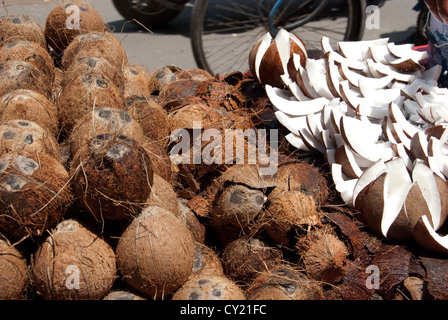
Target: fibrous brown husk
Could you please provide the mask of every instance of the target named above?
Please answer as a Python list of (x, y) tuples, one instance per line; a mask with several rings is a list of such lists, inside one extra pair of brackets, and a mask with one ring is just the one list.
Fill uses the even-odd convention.
[(221, 260), (216, 252), (210, 247), (202, 243), (195, 242), (195, 256), (193, 268), (193, 272), (191, 277), (212, 275), (224, 276), (224, 272)]
[(143, 98), (150, 99), (154, 91), (156, 91), (156, 82), (151, 75), (151, 74), (144, 66), (140, 65), (128, 65), (130, 64), (124, 66), (122, 70), (125, 78), (124, 92), (124, 96), (125, 100), (129, 98), (135, 97), (139, 97)]
[(93, 74), (83, 74), (74, 79), (72, 82), (66, 84), (63, 88), (58, 101), (59, 114), (61, 129), (68, 135), (81, 117), (87, 114), (95, 108), (105, 108), (124, 109), (124, 103), (120, 89), (115, 86), (112, 81), (104, 76)]
[(165, 83), (159, 93), (158, 97), (158, 101), (162, 108), (168, 111), (174, 107), (179, 105), (183, 103), (183, 100), (190, 96), (193, 96), (195, 92), (201, 81), (190, 79), (179, 79)]
[(156, 91), (160, 91), (166, 83), (167, 83), (178, 80), (177, 73), (181, 71), (182, 71), (182, 69), (176, 66), (162, 66), (154, 71), (152, 74), (152, 77), (155, 81), (155, 86), (154, 90)]
[(43, 75), (47, 77), (50, 84), (52, 84), (54, 80), (54, 73), (55, 65), (53, 60), (51, 56), (48, 51), (39, 44), (34, 42), (26, 41), (16, 41), (7, 43), (0, 48), (0, 61), (1, 63), (12, 60), (20, 60), (29, 63), (39, 70)]
[(195, 247), (191, 234), (184, 224), (171, 213), (159, 207), (146, 207), (131, 223), (122, 234), (117, 245), (116, 251), (118, 268), (124, 279), (131, 287), (146, 296), (155, 299), (162, 299), (167, 297), (185, 283), (192, 273), (195, 253)]
[(74, 156), (82, 146), (87, 144), (89, 140), (100, 134), (109, 134), (114, 136), (123, 135), (132, 138), (142, 144), (145, 140), (144, 133), (139, 123), (134, 120), (129, 113), (123, 110), (113, 108), (103, 107), (101, 108), (97, 108), (87, 113), (81, 118), (77, 122), (73, 129), (69, 138), (71, 152)]
[(178, 204), (180, 211), (180, 217), (179, 215), (180, 220), (184, 222), (190, 231), (192, 235), (194, 240), (199, 243), (205, 243), (206, 237), (206, 229), (205, 225), (201, 222), (194, 212), (188, 207), (188, 200), (178, 197)]
[(172, 185), (167, 181), (161, 177), (157, 174), (154, 174), (153, 183), (150, 194), (146, 202), (146, 206), (158, 206), (167, 210), (180, 219), (180, 209), (178, 201), (178, 197)]
[(64, 71), (57, 67), (55, 67), (54, 72), (55, 75), (52, 87), (51, 88), (51, 92), (50, 101), (52, 101), (56, 105), (59, 98), (59, 96), (62, 91), (62, 83), (65, 77), (65, 75)]
[(173, 294), (172, 300), (245, 300), (245, 295), (243, 290), (232, 280), (222, 275), (199, 275), (192, 277), (179, 289)]
[(149, 157), (146, 152), (138, 142), (129, 137), (121, 135), (101, 134), (91, 139), (86, 145), (82, 146), (74, 156), (71, 164), (70, 171), (73, 178), (72, 182), (74, 194), (87, 211), (93, 214), (96, 219), (121, 219), (138, 214), (150, 195), (153, 178), (153, 166)]
[(123, 290), (114, 290), (116, 291), (112, 291), (106, 295), (103, 299), (104, 300), (146, 300), (146, 299), (134, 293)]
[(28, 266), (25, 258), (21, 252), (4, 240), (0, 239), (0, 300), (19, 300), (23, 298), (28, 280), (28, 276), (27, 272)]
[(96, 74), (105, 76), (113, 82), (117, 88), (124, 88), (125, 82), (125, 78), (123, 72), (121, 68), (116, 66), (104, 57), (92, 56), (84, 56), (79, 58), (74, 59), (68, 68), (64, 71), (64, 78), (61, 85), (63, 86), (68, 83), (74, 80), (78, 76), (84, 74)]
[(42, 73), (38, 69), (28, 62), (17, 60), (10, 60), (0, 64), (0, 97), (14, 90), (21, 89), (26, 89), (33, 90), (42, 94), (48, 98), (51, 98), (52, 85), (49, 82), (47, 76)]
[(62, 69), (66, 70), (77, 60), (83, 58), (92, 56), (105, 58), (116, 68), (123, 68), (127, 63), (127, 56), (125, 51), (121, 44), (112, 32), (104, 31), (106, 32), (89, 32), (76, 36), (63, 52), (62, 61)]
[[(87, 1), (69, 1), (65, 0), (53, 8), (53, 9), (47, 16), (44, 30), (47, 43), (58, 53), (62, 53), (76, 36), (89, 32), (101, 32), (105, 30), (104, 22), (101, 16), (95, 8)], [(77, 13), (79, 13), (79, 19), (76, 19)], [(75, 25), (79, 22), (79, 26)]]
[(59, 131), (58, 112), (56, 105), (45, 96), (35, 91), (22, 89), (17, 89), (3, 96), (0, 101), (0, 121), (5, 122), (11, 120), (21, 119), (33, 122), (46, 129), (55, 137), (56, 137)]
[(59, 159), (60, 155), (59, 147), (56, 138), (46, 129), (31, 121), (25, 120), (10, 120), (0, 124), (0, 154), (4, 154), (13, 151), (37, 155), (38, 154), (46, 154), (56, 159)]
[(277, 266), (282, 263), (282, 255), (281, 251), (273, 247), (268, 246), (265, 242), (257, 238), (245, 237), (243, 236), (227, 244), (223, 249), (222, 262), (226, 275), (233, 279), (246, 283), (250, 283), (259, 273), (266, 272), (273, 269)]
[(38, 235), (42, 235), (45, 230), (54, 226), (62, 219), (71, 203), (72, 196), (68, 173), (59, 161), (52, 157), (45, 154), (33, 155), (14, 153), (7, 153), (0, 158), (0, 194), (1, 202), (0, 231), (11, 237), (18, 237)]
[(19, 14), (7, 14), (0, 17), (0, 46), (2, 46), (9, 42), (20, 41), (29, 41), (37, 43), (44, 48), (47, 48), (47, 45), (45, 37), (43, 28), (29, 17), (25, 15)]
[(98, 235), (91, 231), (75, 220), (69, 219), (59, 223), (54, 230), (39, 247), (33, 257), (32, 265), (34, 284), (37, 292), (42, 299), (59, 300), (95, 300), (102, 299), (111, 289), (117, 275), (115, 254), (111, 246)]
[(288, 265), (281, 265), (272, 270), (261, 273), (254, 280), (246, 291), (247, 300), (324, 300), (323, 290), (319, 283), (309, 278), (304, 274)]
[(176, 170), (175, 165), (171, 162), (170, 157), (166, 149), (157, 141), (147, 138), (142, 145), (144, 149), (145, 149), (153, 164), (154, 173), (156, 173), (164, 179), (169, 182), (173, 182), (176, 177)]

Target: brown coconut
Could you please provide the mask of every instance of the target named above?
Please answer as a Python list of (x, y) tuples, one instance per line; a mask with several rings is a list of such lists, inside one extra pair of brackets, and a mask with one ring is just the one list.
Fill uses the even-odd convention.
[(110, 79), (100, 75), (87, 73), (79, 76), (68, 85), (64, 86), (58, 100), (59, 115), (61, 128), (67, 134), (69, 134), (78, 121), (85, 115), (95, 108), (105, 108), (124, 109), (124, 103), (120, 88), (116, 87)]
[(150, 298), (162, 299), (167, 297), (185, 283), (192, 273), (195, 253), (195, 247), (191, 234), (184, 224), (172, 214), (159, 207), (154, 206), (145, 208), (131, 223), (122, 234), (118, 242), (116, 250), (117, 264), (119, 270), (127, 284), (142, 294)]
[(130, 98), (126, 99), (126, 109), (133, 119), (135, 119), (141, 126), (145, 135), (149, 138), (159, 143), (163, 146), (166, 146), (170, 135), (170, 122), (167, 113), (154, 99), (134, 96)]
[(19, 300), (23, 299), (28, 281), (28, 272), (27, 274), (28, 265), (24, 256), (18, 249), (8, 243), (7, 241), (0, 239), (0, 300)]
[(280, 251), (274, 247), (270, 247), (263, 241), (259, 239), (251, 237), (243, 236), (231, 242), (225, 246), (222, 256), (222, 262), (226, 275), (233, 279), (241, 281), (245, 283), (249, 283), (260, 273), (268, 271), (279, 265), (282, 260), (282, 255)]
[(73, 178), (72, 182), (74, 194), (87, 211), (91, 213), (97, 220), (110, 219), (122, 219), (137, 214), (145, 204), (150, 194), (153, 181), (153, 167), (150, 159), (145, 151), (138, 142), (129, 137), (121, 135), (101, 134), (93, 138), (75, 154), (71, 163), (70, 171)]
[(210, 247), (202, 243), (195, 242), (195, 256), (193, 268), (193, 272), (191, 277), (203, 276), (209, 276), (207, 275), (216, 276), (225, 276), (224, 271), (221, 260), (216, 252)]
[(47, 45), (45, 37), (43, 28), (39, 24), (35, 22), (29, 17), (25, 15), (21, 14), (4, 14), (0, 19), (0, 46), (2, 46), (9, 42), (22, 41), (28, 41), (37, 43), (41, 46), (46, 49)]
[(51, 93), (50, 100), (56, 105), (59, 98), (59, 96), (62, 91), (62, 83), (65, 77), (64, 71), (57, 67), (55, 67), (54, 72), (55, 75), (52, 87), (51, 88)]
[(48, 98), (51, 98), (52, 88), (51, 82), (49, 82), (48, 77), (31, 64), (27, 62), (19, 60), (10, 60), (0, 64), (0, 97), (14, 90), (21, 89), (26, 89), (33, 90), (42, 94)]
[[(58, 53), (62, 53), (65, 49), (72, 41), (77, 36), (89, 32), (101, 32), (105, 30), (105, 24), (100, 14), (92, 5), (89, 1), (70, 1), (64, 0), (54, 7), (47, 16), (44, 30), (46, 42)], [(79, 20), (76, 19), (78, 12), (79, 14)], [(78, 21), (80, 25), (76, 25)]]
[(188, 204), (188, 200), (178, 197), (179, 215), (179, 219), (184, 222), (187, 227), (190, 231), (192, 235), (194, 240), (199, 243), (205, 243), (206, 237), (206, 229), (205, 225), (201, 222), (194, 212), (189, 208)]
[(63, 52), (62, 61), (62, 69), (67, 70), (72, 63), (82, 58), (94, 56), (98, 57), (102, 57), (108, 60), (115, 68), (121, 68), (127, 64), (127, 56), (125, 51), (118, 39), (114, 35), (112, 32), (105, 31), (107, 32), (90, 32), (78, 35), (72, 41)]
[(178, 80), (179, 79), (191, 79), (201, 81), (205, 81), (213, 78), (213, 75), (212, 75), (207, 71), (203, 69), (197, 68), (192, 68), (190, 69), (180, 70), (175, 73)]
[(245, 295), (243, 290), (232, 280), (222, 275), (195, 275), (188, 280), (183, 286), (174, 293), (172, 300), (245, 300)]
[(149, 99), (155, 90), (156, 88), (156, 83), (151, 74), (144, 66), (140, 65), (130, 65), (128, 64), (123, 67), (122, 71), (124, 75), (125, 80), (124, 91), (124, 98), (126, 99), (134, 97), (140, 97)]
[(146, 299), (134, 293), (123, 290), (114, 290), (116, 291), (112, 291), (106, 295), (103, 299), (104, 300), (146, 300)]
[(323, 300), (324, 298), (322, 287), (319, 282), (311, 279), (301, 272), (288, 265), (281, 265), (273, 270), (259, 274), (250, 285), (246, 291), (247, 300)]
[(17, 89), (3, 96), (0, 101), (0, 121), (3, 122), (19, 119), (31, 121), (48, 130), (52, 135), (56, 137), (59, 131), (58, 116), (58, 111), (56, 105), (45, 96), (35, 91), (23, 89)]
[(162, 89), (165, 84), (173, 81), (178, 80), (177, 73), (181, 71), (182, 71), (182, 69), (176, 66), (172, 66), (168, 65), (169, 66), (163, 66), (156, 69), (151, 75), (152, 77), (155, 81), (155, 88), (153, 88), (157, 91), (160, 91)]
[(90, 140), (97, 135), (103, 134), (120, 135), (128, 136), (142, 144), (146, 140), (141, 126), (124, 110), (105, 107), (101, 108), (96, 108), (89, 112), (79, 119), (71, 132), (69, 139), (71, 151), (72, 154), (76, 154), (77, 151)]
[(145, 149), (153, 164), (154, 169), (154, 173), (157, 173), (161, 177), (170, 183), (175, 181), (176, 175), (176, 166), (172, 162), (166, 148), (157, 141), (147, 138), (142, 144), (143, 148)]
[(1, 200), (0, 209), (2, 213), (0, 217), (0, 231), (5, 234), (14, 237), (41, 235), (49, 228), (53, 227), (62, 219), (71, 203), (72, 196), (68, 173), (58, 160), (45, 154), (33, 155), (28, 155), (17, 153), (7, 153), (0, 158), (0, 196)]
[(117, 275), (115, 254), (111, 246), (97, 234), (89, 230), (76, 220), (69, 219), (60, 222), (52, 232), (38, 248), (32, 259), (32, 270), (35, 289), (41, 298), (52, 300), (98, 300), (103, 298), (111, 289)]
[(175, 106), (177, 106), (183, 102), (183, 100), (190, 96), (194, 95), (195, 92), (200, 83), (200, 81), (192, 79), (179, 79), (169, 82), (167, 82), (159, 92), (158, 101), (162, 107), (166, 110), (170, 110)]
[(46, 154), (58, 160), (60, 156), (60, 150), (56, 138), (46, 129), (31, 121), (25, 120), (10, 120), (0, 124), (0, 154), (4, 154), (13, 151), (37, 155), (40, 154)]
[(178, 197), (172, 185), (167, 181), (161, 177), (157, 174), (154, 174), (153, 182), (150, 194), (146, 202), (146, 205), (151, 206), (158, 206), (165, 209), (170, 212), (177, 217), (180, 218), (180, 207), (178, 201)]
[(63, 86), (72, 81), (78, 76), (84, 74), (95, 74), (102, 75), (106, 77), (112, 81), (117, 88), (124, 88), (125, 82), (125, 78), (122, 69), (112, 63), (104, 57), (94, 56), (84, 56), (79, 58), (75, 58), (70, 65), (64, 72), (64, 78), (61, 84)]

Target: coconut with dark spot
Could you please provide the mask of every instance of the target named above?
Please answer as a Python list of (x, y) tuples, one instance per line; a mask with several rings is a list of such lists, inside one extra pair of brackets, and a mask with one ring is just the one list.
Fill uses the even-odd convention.
[(59, 131), (58, 112), (56, 105), (45, 96), (35, 91), (23, 89), (17, 89), (3, 96), (0, 101), (0, 121), (3, 122), (19, 119), (25, 120), (36, 123), (38, 125), (48, 130), (52, 135), (56, 137)]
[(0, 209), (2, 213), (0, 217), (0, 232), (15, 238), (26, 236), (42, 235), (47, 229), (55, 226), (64, 216), (72, 201), (72, 195), (68, 172), (57, 159), (45, 154), (33, 155), (14, 153), (7, 153), (0, 158), (0, 199)]
[(203, 277), (210, 275), (213, 276), (225, 276), (223, 267), (220, 259), (217, 253), (210, 247), (202, 243), (195, 242), (195, 256), (193, 268), (193, 272), (191, 276), (192, 277), (204, 276)]
[(43, 28), (39, 24), (35, 22), (29, 17), (25, 15), (21, 14), (4, 14), (0, 19), (0, 46), (2, 46), (9, 42), (22, 41), (29, 41), (37, 43), (41, 46), (46, 49), (47, 45), (45, 37)]
[(206, 237), (206, 232), (207, 232), (205, 224), (201, 222), (194, 212), (188, 207), (188, 200), (178, 197), (178, 203), (180, 215), (179, 217), (182, 222), (184, 222), (190, 231), (195, 241), (201, 243), (205, 243)]
[(89, 1), (72, 1), (64, 0), (52, 9), (46, 18), (44, 32), (46, 41), (56, 53), (62, 53), (75, 37), (81, 34), (92, 32), (101, 32), (105, 30), (105, 24), (100, 14), (92, 5)]
[(23, 299), (28, 281), (28, 275), (27, 273), (28, 265), (24, 256), (18, 249), (7, 242), (7, 241), (0, 239), (0, 300), (19, 300)]
[(71, 153), (76, 154), (78, 150), (90, 140), (97, 135), (103, 134), (118, 135), (123, 135), (142, 143), (146, 140), (142, 129), (139, 123), (132, 118), (125, 110), (104, 107), (102, 108), (96, 108), (86, 114), (78, 121), (73, 129), (69, 138)]
[(157, 69), (152, 73), (152, 77), (155, 81), (155, 89), (156, 91), (160, 91), (166, 83), (168, 83), (174, 81), (178, 79), (176, 73), (182, 71), (182, 69), (176, 66), (172, 66), (168, 65), (169, 66), (163, 66)]
[(88, 229), (76, 220), (70, 219), (60, 222), (47, 238), (39, 246), (32, 259), (32, 270), (34, 287), (41, 298), (49, 300), (99, 300), (109, 293), (117, 276), (116, 259), (112, 247), (99, 235)]
[(170, 110), (174, 106), (181, 104), (183, 100), (190, 96), (194, 95), (195, 92), (201, 81), (190, 79), (179, 79), (169, 82), (165, 83), (163, 87), (159, 93), (159, 99), (158, 101), (162, 107), (166, 110)]
[(30, 63), (19, 60), (10, 60), (0, 64), (0, 97), (17, 89), (26, 89), (33, 90), (42, 94), (48, 98), (51, 98), (52, 88), (52, 83), (50, 83), (47, 76), (45, 75)]
[(245, 300), (245, 296), (244, 292), (234, 281), (223, 275), (198, 275), (192, 277), (179, 289), (173, 294), (172, 300)]
[(96, 56), (97, 57), (102, 57), (108, 60), (115, 68), (123, 68), (127, 63), (127, 56), (125, 51), (121, 44), (112, 32), (104, 31), (106, 32), (90, 32), (79, 35), (73, 39), (64, 51), (62, 58), (62, 69), (67, 70), (71, 64), (80, 59), (86, 57)]
[(31, 121), (25, 120), (10, 120), (0, 124), (0, 154), (4, 154), (13, 151), (27, 153), (33, 155), (46, 154), (56, 159), (59, 159), (60, 155), (59, 147), (56, 138), (46, 129)]
[(108, 78), (100, 75), (87, 73), (79, 76), (72, 81), (67, 85), (63, 87), (58, 102), (60, 125), (64, 133), (68, 135), (79, 120), (85, 115), (95, 108), (105, 108), (124, 109), (124, 103), (120, 89), (114, 85), (112, 81)]
[(124, 66), (122, 70), (125, 78), (124, 94), (124, 98), (126, 99), (134, 97), (138, 97), (145, 98), (149, 99), (153, 93), (156, 89), (156, 83), (151, 74), (144, 66), (140, 65), (128, 65), (130, 64)]
[(108, 219), (113, 220), (128, 218), (139, 213), (144, 206), (150, 194), (153, 181), (153, 168), (150, 158), (138, 142), (129, 137), (122, 135), (101, 134), (94, 137), (85, 145), (81, 147), (73, 157), (71, 164), (70, 171), (73, 178), (73, 190), (77, 200), (98, 220)]
[(195, 247), (191, 234), (185, 225), (171, 213), (157, 206), (151, 206), (144, 209), (131, 223), (122, 234), (118, 242), (116, 250), (117, 264), (119, 270), (128, 285), (147, 297), (157, 299), (167, 298), (187, 281), (192, 273), (195, 253)]

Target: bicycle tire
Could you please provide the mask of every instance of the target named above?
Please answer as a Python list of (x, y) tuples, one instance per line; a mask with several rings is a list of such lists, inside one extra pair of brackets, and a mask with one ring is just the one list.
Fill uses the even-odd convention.
[(158, 27), (166, 24), (173, 20), (182, 11), (184, 6), (189, 0), (160, 1), (150, 0), (146, 2), (146, 7), (138, 7), (138, 5), (132, 3), (132, 0), (112, 0), (114, 6), (120, 14), (122, 16), (128, 21), (130, 21), (138, 25), (148, 27)]
[[(235, 71), (240, 71), (244, 72), (248, 70), (248, 57), (251, 47), (270, 29), (264, 17), (256, 14), (259, 1), (267, 1), (263, 0), (196, 0), (191, 17), (190, 33), (192, 50), (197, 66), (213, 74), (223, 74)], [(305, 43), (309, 51), (320, 50), (320, 38), (324, 35), (335, 41), (356, 41), (362, 38), (364, 30), (366, 11), (366, 0), (343, 0), (345, 5), (326, 12), (325, 19), (319, 22), (311, 21), (298, 29), (288, 30), (298, 35)], [(343, 31), (337, 31), (334, 26), (325, 25), (325, 21), (340, 21), (335, 13), (345, 15), (339, 19), (344, 20)], [(207, 34), (212, 26), (211, 22), (216, 23), (212, 34)], [(330, 31), (342, 33), (338, 37), (332, 36)], [(314, 31), (308, 35), (304, 31), (306, 30)], [(232, 40), (239, 40), (238, 44)], [(223, 57), (218, 59), (218, 54)], [(278, 28), (283, 27), (279, 23)]]

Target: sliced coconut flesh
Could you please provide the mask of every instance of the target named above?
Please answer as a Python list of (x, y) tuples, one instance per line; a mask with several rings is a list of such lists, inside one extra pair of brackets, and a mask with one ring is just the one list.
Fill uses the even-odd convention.
[(343, 172), (341, 164), (333, 163), (331, 166), (331, 172), (333, 181), (335, 185), (335, 188), (338, 192), (343, 202), (349, 205), (352, 203), (353, 195), (353, 191), (359, 179), (352, 179), (346, 176)]
[(308, 97), (313, 99), (321, 97), (321, 96), (313, 87), (310, 80), (307, 69), (302, 67), (301, 64), (301, 56), (298, 54), (293, 53), (293, 61), (294, 65), (298, 72), (296, 77), (296, 81), (299, 86), (302, 90)]
[(368, 40), (358, 41), (343, 41), (338, 43), (338, 50), (340, 54), (349, 59), (358, 60), (366, 60), (367, 57), (369, 57), (369, 49), (371, 46), (384, 45), (388, 44), (389, 38), (381, 38), (379, 39)]
[(375, 180), (381, 175), (386, 172), (386, 166), (384, 161), (382, 160), (378, 160), (366, 169), (360, 177), (357, 182), (353, 190), (353, 196), (352, 203), (353, 207), (355, 206), (355, 202), (357, 197), (362, 190)]
[(414, 232), (414, 238), (416, 242), (425, 247), (433, 251), (440, 252), (445, 254), (448, 253), (448, 235), (443, 236), (436, 232), (432, 226), (430, 221), (430, 217), (424, 215), (421, 219), (423, 226), (418, 225), (418, 227)]
[(259, 71), (261, 62), (272, 41), (272, 37), (268, 31), (261, 39), (261, 40), (255, 59), (255, 70), (257, 79), (260, 79), (260, 76)]
[(331, 100), (336, 97), (331, 93), (328, 85), (327, 80), (325, 64), (325, 59), (309, 59), (309, 57), (306, 61), (306, 68), (310, 84), (320, 96)]
[(303, 128), (299, 130), (299, 135), (302, 139), (308, 150), (318, 153), (324, 154), (325, 152), (325, 147), (322, 142), (315, 137), (314, 136), (309, 130), (308, 128)]
[(299, 150), (308, 151), (310, 151), (309, 150), (300, 136), (293, 133), (290, 133), (286, 135), (285, 138), (290, 144)]
[(275, 111), (275, 115), (278, 121), (290, 132), (298, 135), (300, 129), (306, 127), (307, 123), (306, 116), (293, 116), (283, 113), (285, 112), (279, 111)]

